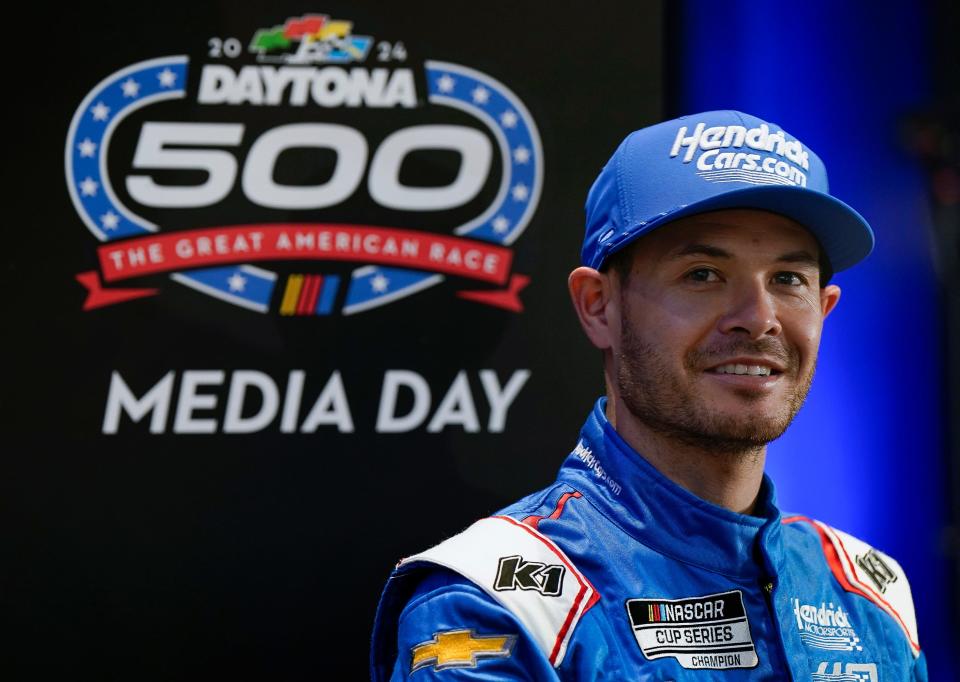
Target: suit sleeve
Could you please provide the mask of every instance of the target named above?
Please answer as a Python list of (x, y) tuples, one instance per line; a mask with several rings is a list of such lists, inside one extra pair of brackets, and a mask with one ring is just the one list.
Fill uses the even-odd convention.
[(514, 616), (469, 581), (450, 571), (434, 569), (421, 581), (400, 614), (397, 630), (397, 655), (390, 678), (391, 682), (462, 680), (507, 681), (520, 680), (553, 681), (558, 679), (556, 672), (525, 629)]

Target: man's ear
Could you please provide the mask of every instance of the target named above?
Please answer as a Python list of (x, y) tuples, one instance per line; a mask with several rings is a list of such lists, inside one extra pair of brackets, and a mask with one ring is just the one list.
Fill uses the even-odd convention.
[(841, 291), (839, 287), (831, 284), (824, 287), (820, 290), (820, 300), (823, 319), (825, 319), (835, 307), (840, 299)]
[(614, 282), (611, 274), (603, 273), (588, 267), (578, 267), (569, 274), (568, 286), (572, 302), (584, 332), (593, 345), (602, 350), (610, 348), (618, 330), (610, 328), (611, 323), (619, 324), (619, 315), (611, 314), (618, 303), (613, 300)]

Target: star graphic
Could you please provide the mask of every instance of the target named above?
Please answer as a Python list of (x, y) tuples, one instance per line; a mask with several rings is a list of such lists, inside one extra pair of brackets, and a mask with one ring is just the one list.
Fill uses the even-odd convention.
[(243, 292), (247, 283), (247, 279), (238, 273), (235, 273), (227, 279), (230, 290), (233, 292)]
[(140, 84), (131, 78), (129, 78), (121, 84), (123, 95), (125, 97), (135, 98), (139, 95)]
[(522, 145), (513, 150), (513, 157), (515, 162), (519, 164), (524, 164), (528, 162), (531, 154), (529, 149)]
[(505, 217), (501, 215), (496, 217), (492, 222), (492, 226), (494, 231), (499, 234), (505, 233), (509, 228), (509, 221)]
[(166, 88), (173, 87), (176, 79), (176, 74), (168, 68), (166, 68), (157, 75), (161, 86)]
[(437, 80), (437, 84), (438, 88), (441, 92), (446, 93), (452, 92), (456, 82), (449, 74), (445, 74)]
[(528, 198), (529, 194), (529, 188), (522, 183), (518, 183), (511, 188), (511, 193), (515, 201), (524, 201)]
[(78, 146), (81, 157), (93, 157), (96, 150), (97, 145), (88, 138), (85, 138)]
[(109, 114), (110, 108), (101, 102), (99, 102), (91, 109), (94, 120), (101, 121), (105, 121)]
[(109, 211), (101, 216), (101, 222), (104, 228), (108, 230), (114, 230), (117, 228), (119, 221), (119, 217), (113, 211)]
[(475, 89), (472, 90), (472, 98), (475, 103), (480, 104), (485, 104), (489, 101), (490, 91), (483, 87), (478, 85)]
[(88, 176), (79, 185), (82, 196), (95, 196), (99, 185), (98, 183)]
[(508, 110), (503, 113), (500, 118), (501, 124), (506, 128), (513, 128), (517, 125), (518, 118), (515, 112)]
[(386, 291), (389, 285), (389, 281), (386, 277), (381, 274), (377, 274), (371, 281), (371, 286), (375, 293), (382, 293)]

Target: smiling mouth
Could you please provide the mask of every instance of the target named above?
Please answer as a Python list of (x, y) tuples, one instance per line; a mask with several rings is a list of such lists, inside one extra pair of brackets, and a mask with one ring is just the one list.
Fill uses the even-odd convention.
[(782, 374), (783, 373), (772, 367), (764, 365), (730, 364), (725, 364), (705, 370), (709, 373), (730, 375), (757, 376), (763, 377)]

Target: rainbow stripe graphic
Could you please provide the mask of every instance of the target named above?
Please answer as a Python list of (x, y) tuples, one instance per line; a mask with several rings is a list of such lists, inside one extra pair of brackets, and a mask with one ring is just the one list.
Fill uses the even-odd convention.
[(334, 275), (292, 274), (288, 277), (279, 312), (283, 316), (303, 316), (326, 315), (330, 314), (333, 308), (341, 277)]

